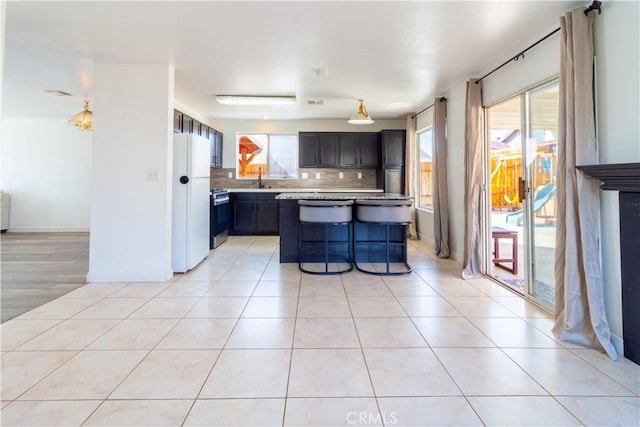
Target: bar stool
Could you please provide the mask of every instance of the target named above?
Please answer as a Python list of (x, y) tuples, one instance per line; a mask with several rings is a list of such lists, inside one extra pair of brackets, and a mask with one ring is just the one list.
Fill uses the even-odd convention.
[[(411, 273), (412, 268), (407, 262), (407, 227), (411, 221), (411, 200), (356, 200), (356, 224), (354, 232), (354, 263), (357, 269), (365, 273), (380, 275), (398, 275)], [(376, 246), (384, 246), (385, 263), (386, 267), (384, 272), (367, 270), (359, 266), (358, 259), (360, 251), (365, 252), (365, 247), (374, 255)], [(375, 233), (375, 228), (384, 227), (385, 233), (385, 240), (358, 240), (357, 223), (369, 224), (368, 234)], [(400, 248), (401, 255), (394, 254), (395, 258), (399, 258), (403, 268), (398, 271), (390, 271), (392, 248)], [(401, 226), (401, 237), (390, 240), (390, 227)]]
[[(353, 270), (352, 259), (352, 215), (353, 200), (344, 201), (316, 200), (299, 200), (299, 238), (298, 242), (299, 270), (311, 274), (340, 274)], [(321, 257), (324, 266), (324, 271), (312, 271), (304, 268), (305, 258), (316, 260)], [(329, 263), (338, 263), (341, 254), (345, 263), (348, 264), (348, 268), (341, 269), (339, 265), (335, 271), (329, 271)], [(303, 232), (308, 235), (318, 235), (318, 227), (322, 228), (322, 240), (305, 240)], [(346, 240), (340, 240), (340, 228), (346, 227)], [(330, 231), (332, 235), (330, 240)], [(305, 261), (311, 263), (314, 261)]]

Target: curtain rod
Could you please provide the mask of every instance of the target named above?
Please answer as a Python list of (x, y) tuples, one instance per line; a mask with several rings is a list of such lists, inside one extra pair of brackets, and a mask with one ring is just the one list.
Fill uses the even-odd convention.
[[(520, 59), (524, 59), (525, 53), (542, 42), (561, 30), (560, 26), (553, 31), (526, 48), (513, 57), (489, 72), (475, 81), (476, 85), (477, 84), (484, 79), (503, 67), (512, 62), (516, 62)], [(601, 1), (594, 0), (590, 6), (584, 10), (585, 15), (594, 10), (597, 10), (600, 15), (601, 13)]]
[[(434, 107), (435, 103), (428, 106), (415, 114), (411, 116), (412, 119), (416, 117), (420, 114), (433, 107)], [(446, 97), (440, 97), (439, 100), (440, 102), (444, 102), (447, 100)]]

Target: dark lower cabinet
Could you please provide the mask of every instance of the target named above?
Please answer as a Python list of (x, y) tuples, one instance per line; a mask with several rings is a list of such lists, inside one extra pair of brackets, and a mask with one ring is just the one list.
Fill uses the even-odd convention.
[[(324, 229), (318, 226), (308, 225), (301, 230), (299, 228), (299, 211), (298, 200), (285, 199), (279, 200), (280, 240), (280, 263), (298, 263), (302, 257), (305, 262), (321, 262), (325, 254), (321, 248), (324, 240)], [(387, 237), (385, 227), (376, 224), (354, 223), (351, 228), (341, 227), (333, 228), (329, 233), (329, 240), (335, 242), (344, 242), (349, 240), (349, 235), (352, 231), (358, 241), (358, 247), (355, 255), (358, 262), (372, 262), (377, 263), (386, 261), (386, 253), (383, 243)], [(407, 253), (397, 244), (406, 242), (406, 226), (394, 225), (389, 227), (389, 240), (395, 244), (389, 252), (390, 262), (406, 262)], [(306, 242), (303, 246), (303, 251), (301, 255), (298, 241), (300, 233), (302, 233), (302, 240)]]
[(255, 214), (255, 194), (249, 193), (231, 193), (230, 195), (231, 221), (229, 234), (251, 234), (256, 227)]
[(230, 200), (231, 221), (229, 235), (278, 235), (279, 227), (279, 216), (278, 201), (274, 199), (278, 193), (230, 193)]
[(260, 234), (278, 235), (279, 225), (278, 216), (279, 218), (278, 200), (275, 200), (275, 196), (279, 193), (256, 193), (256, 231)]

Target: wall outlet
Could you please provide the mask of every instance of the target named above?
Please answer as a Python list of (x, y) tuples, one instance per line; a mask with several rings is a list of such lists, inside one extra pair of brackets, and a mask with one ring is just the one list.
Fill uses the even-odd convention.
[(315, 172), (315, 177), (316, 179), (320, 179), (321, 177), (321, 175), (318, 171), (316, 174)]
[(362, 174), (363, 173), (359, 172), (357, 174), (357, 179), (362, 179)]
[(227, 175), (228, 178), (231, 179), (233, 178), (233, 172), (229, 171)]
[(301, 174), (301, 178), (304, 179), (308, 179), (308, 173), (306, 172), (302, 172)]
[(159, 180), (159, 170), (155, 169), (147, 169), (146, 174), (146, 180), (150, 182), (158, 182)]
[(344, 178), (344, 174), (343, 172), (339, 172), (338, 177), (339, 179), (343, 179)]

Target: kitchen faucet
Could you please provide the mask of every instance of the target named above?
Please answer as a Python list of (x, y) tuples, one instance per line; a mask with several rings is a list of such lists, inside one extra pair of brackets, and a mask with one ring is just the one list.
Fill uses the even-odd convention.
[(264, 184), (262, 180), (262, 171), (261, 167), (259, 167), (258, 172), (258, 187), (259, 189), (264, 188)]

